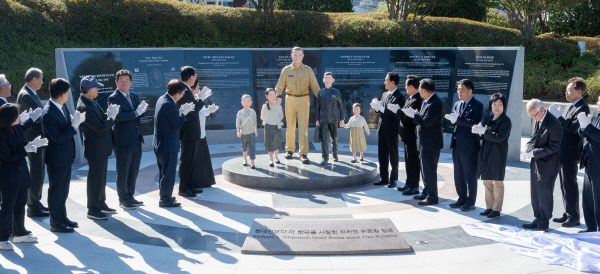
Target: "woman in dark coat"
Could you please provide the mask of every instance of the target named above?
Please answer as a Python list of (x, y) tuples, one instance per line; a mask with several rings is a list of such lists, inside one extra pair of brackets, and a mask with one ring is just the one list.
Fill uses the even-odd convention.
[(496, 93), (491, 96), (489, 103), (489, 107), (493, 113), (482, 122), (482, 126), (485, 127), (485, 131), (480, 136), (482, 140), (482, 146), (479, 157), (477, 171), (478, 177), (482, 179), (485, 189), (486, 210), (479, 214), (486, 215), (490, 218), (498, 217), (502, 208), (504, 193), (504, 187), (503, 183), (504, 179), (507, 160), (508, 146), (508, 141), (511, 129), (511, 121), (506, 114), (506, 108), (507, 102), (506, 97), (499, 93)]
[(32, 144), (28, 144), (22, 132), (33, 125), (33, 121), (29, 118), (24, 124), (19, 124), (20, 119), (17, 106), (12, 104), (5, 104), (0, 107), (0, 179), (0, 194), (2, 198), (0, 209), (0, 250), (11, 250), (12, 246), (8, 241), (12, 227), (13, 243), (26, 242), (36, 242), (37, 238), (32, 236), (24, 227), (25, 206), (27, 198), (28, 187), (31, 181), (27, 163), (25, 159), (27, 155), (26, 148), (30, 151), (36, 148)]

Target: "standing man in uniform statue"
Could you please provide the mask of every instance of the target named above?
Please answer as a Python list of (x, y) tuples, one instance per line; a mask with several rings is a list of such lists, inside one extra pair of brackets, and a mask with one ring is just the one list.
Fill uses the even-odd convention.
[(309, 88), (317, 99), (320, 88), (315, 75), (310, 67), (302, 63), (304, 52), (302, 48), (298, 47), (294, 47), (291, 52), (293, 63), (283, 68), (277, 84), (275, 88), (277, 94), (281, 94), (285, 90), (286, 94), (285, 103), (285, 113), (287, 126), (285, 151), (287, 152), (285, 159), (291, 159), (295, 148), (295, 140), (296, 118), (298, 122), (299, 136), (299, 152), (301, 163), (306, 164), (310, 163), (307, 157), (308, 149), (308, 127), (310, 108)]

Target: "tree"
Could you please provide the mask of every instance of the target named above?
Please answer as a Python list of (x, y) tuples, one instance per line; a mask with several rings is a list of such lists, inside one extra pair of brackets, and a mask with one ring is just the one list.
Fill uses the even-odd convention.
[(506, 13), (511, 26), (520, 30), (525, 38), (529, 40), (533, 38), (538, 21), (543, 25), (544, 21), (544, 15), (550, 12), (560, 10), (571, 6), (579, 2), (581, 0), (493, 0), (493, 2), (498, 9)]
[(597, 18), (600, 13), (600, 0), (583, 0), (581, 3), (565, 10), (551, 13), (548, 19), (548, 25), (551, 31), (566, 35), (600, 36), (600, 20)]
[(436, 6), (437, 2), (441, 2), (438, 0), (385, 0), (387, 6), (389, 19), (397, 19), (405, 21), (408, 20), (410, 14), (413, 14), (412, 20), (416, 20), (418, 18), (422, 20), (423, 18), (431, 13)]
[(275, 8), (282, 10), (305, 10), (323, 12), (352, 12), (353, 5), (351, 0), (275, 0)]
[(255, 9), (259, 12), (268, 13), (272, 13), (274, 9), (274, 6), (275, 0), (249, 0), (255, 7)]
[(478, 21), (485, 21), (487, 14), (487, 9), (490, 4), (488, 0), (447, 0), (445, 1), (438, 1), (438, 4), (434, 7), (432, 11), (429, 15), (431, 16), (464, 18), (466, 19)]

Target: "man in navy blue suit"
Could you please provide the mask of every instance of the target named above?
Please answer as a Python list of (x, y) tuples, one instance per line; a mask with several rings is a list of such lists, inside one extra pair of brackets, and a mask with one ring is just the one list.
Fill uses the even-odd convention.
[(176, 172), (177, 156), (180, 146), (179, 139), (179, 131), (185, 121), (185, 116), (190, 112), (194, 110), (194, 102), (183, 104), (178, 110), (177, 103), (183, 96), (187, 86), (182, 81), (173, 79), (167, 84), (167, 92), (158, 99), (156, 105), (154, 119), (154, 136), (153, 145), (156, 156), (159, 169), (159, 190), (160, 196), (159, 207), (177, 207), (181, 205), (172, 196)]
[(419, 111), (413, 108), (406, 108), (402, 109), (406, 116), (413, 119), (416, 126), (417, 134), (417, 143), (420, 154), (421, 168), (421, 173), (425, 187), (421, 195), (414, 196), (415, 199), (420, 200), (419, 205), (433, 205), (438, 204), (437, 173), (437, 166), (441, 150), (443, 147), (443, 133), (442, 129), (443, 111), (443, 102), (435, 92), (435, 82), (431, 79), (427, 78), (420, 81), (419, 92), (423, 99), (423, 103)]
[(108, 98), (108, 104), (119, 105), (119, 111), (115, 118), (115, 122), (113, 129), (115, 140), (114, 148), (116, 161), (116, 179), (117, 191), (119, 199), (120, 207), (128, 210), (132, 210), (139, 206), (143, 205), (143, 202), (135, 199), (134, 196), (137, 177), (141, 160), (143, 139), (141, 123), (141, 118), (147, 109), (148, 104), (144, 101), (140, 102), (139, 97), (135, 93), (130, 91), (132, 84), (132, 75), (130, 71), (126, 70), (119, 70), (115, 75), (115, 80), (117, 88)]
[(72, 221), (67, 218), (66, 207), (66, 200), (68, 196), (71, 174), (71, 167), (75, 158), (75, 144), (73, 136), (76, 135), (76, 131), (79, 126), (85, 119), (85, 113), (81, 113), (76, 111), (72, 118), (65, 104), (68, 100), (70, 92), (70, 84), (64, 79), (58, 78), (51, 80), (49, 89), (51, 98), (49, 102), (45, 105), (41, 119), (43, 135), (48, 139), (48, 143), (45, 160), (49, 180), (48, 199), (48, 204), (50, 216), (50, 230), (53, 232), (74, 232), (73, 227), (78, 227), (77, 223)]
[(457, 93), (459, 100), (454, 105), (451, 113), (444, 116), (455, 126), (452, 135), (451, 144), (454, 168), (454, 177), (455, 185), (458, 196), (458, 200), (454, 203), (448, 204), (452, 208), (460, 208), (461, 211), (469, 211), (475, 209), (474, 205), (476, 200), (477, 190), (477, 184), (476, 169), (478, 161), (478, 153), (480, 149), (480, 142), (477, 134), (471, 132), (473, 126), (481, 122), (483, 110), (483, 104), (473, 97), (474, 83), (468, 79), (462, 79), (457, 84)]

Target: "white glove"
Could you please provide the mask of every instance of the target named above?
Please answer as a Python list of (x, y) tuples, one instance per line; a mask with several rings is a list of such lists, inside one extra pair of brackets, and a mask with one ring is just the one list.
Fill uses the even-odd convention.
[(388, 104), (388, 109), (394, 113), (398, 113), (397, 112), (400, 108), (400, 106), (396, 104)]
[(142, 101), (138, 106), (135, 112), (136, 112), (137, 116), (141, 116), (147, 109), (148, 105), (145, 101)]
[(557, 118), (558, 118), (562, 116), (562, 112), (561, 107), (557, 107), (557, 106), (553, 104), (549, 107), (548, 111)]
[(522, 161), (523, 160), (531, 160), (529, 159), (533, 158), (533, 151), (529, 151), (531, 152), (523, 152), (520, 157)]
[(25, 147), (26, 152), (31, 153), (36, 153), (37, 151), (37, 147), (33, 144), (33, 140), (32, 142), (30, 142), (26, 145), (25, 145), (24, 149)]
[(472, 128), (472, 132), (473, 134), (477, 134), (481, 135), (485, 133), (486, 128), (481, 125), (481, 123), (478, 124), (473, 126)]
[(85, 120), (85, 113), (82, 113), (78, 111), (74, 111), (76, 112), (72, 115), (71, 116), (71, 120), (72, 124), (71, 124), (74, 129), (77, 129), (81, 123)]
[(406, 109), (402, 109), (402, 110), (407, 117), (415, 119), (414, 118), (414, 116), (418, 113), (415, 109), (411, 108), (404, 108)]
[(195, 107), (193, 103), (190, 102), (182, 105), (179, 110), (180, 114), (180, 115), (184, 115), (184, 116), (188, 114), (189, 112), (193, 111)]
[(212, 90), (209, 88), (205, 86), (204, 86), (202, 90), (198, 93), (198, 97), (199, 99), (204, 101), (207, 98), (212, 95)]
[(48, 139), (46, 138), (41, 138), (41, 136), (39, 136), (30, 142), (31, 143), (37, 148), (45, 146), (49, 145), (48, 144)]
[(587, 116), (584, 112), (580, 112), (577, 116), (579, 123), (581, 129), (585, 129), (591, 122), (591, 116), (588, 114)]
[(41, 117), (43, 111), (41, 111), (43, 110), (39, 107), (32, 111), (30, 108), (29, 113), (29, 118), (33, 120), (34, 122)]
[(373, 98), (373, 99), (370, 104), (371, 107), (375, 110), (383, 113), (385, 109), (382, 104), (377, 98)]
[(213, 104), (209, 106), (208, 109), (211, 114), (215, 112), (219, 109), (219, 106), (218, 106), (214, 104)]
[(107, 113), (108, 118), (114, 120), (119, 112), (120, 108), (120, 106), (116, 104), (111, 104), (108, 106)]
[(457, 117), (458, 119), (458, 114), (453, 112), (454, 113), (446, 114), (444, 117), (448, 120), (453, 124), (456, 123)]
[(19, 116), (20, 123), (23, 123), (29, 119), (30, 117), (29, 111), (23, 111)]

